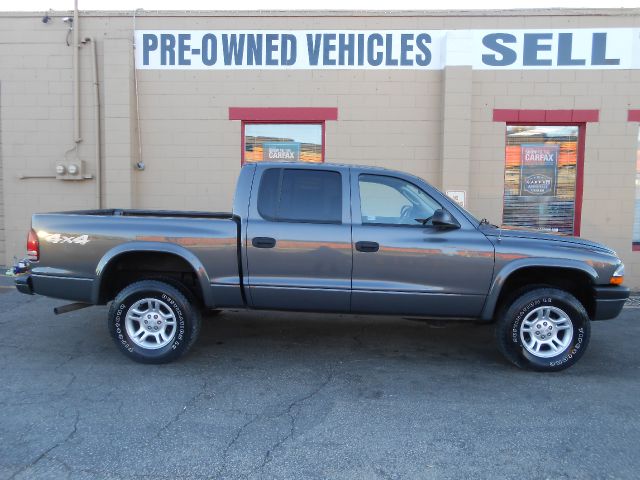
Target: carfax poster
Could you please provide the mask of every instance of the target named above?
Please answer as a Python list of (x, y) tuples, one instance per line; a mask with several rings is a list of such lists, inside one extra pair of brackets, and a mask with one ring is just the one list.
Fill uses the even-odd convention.
[(521, 151), (520, 196), (526, 196), (543, 197), (556, 196), (558, 154), (560, 145), (525, 144), (521, 144)]
[(300, 142), (265, 142), (263, 145), (263, 161), (279, 161), (292, 162), (300, 160)]

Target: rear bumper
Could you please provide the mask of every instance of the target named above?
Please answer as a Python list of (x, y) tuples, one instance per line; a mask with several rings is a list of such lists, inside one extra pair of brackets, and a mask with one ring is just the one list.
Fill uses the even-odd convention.
[(629, 296), (630, 292), (629, 288), (622, 286), (598, 286), (593, 288), (594, 292), (594, 303), (595, 307), (592, 320), (602, 320), (613, 319), (619, 315), (625, 303)]
[(18, 291), (22, 293), (32, 295), (34, 295), (32, 282), (31, 275), (23, 275), (15, 278), (15, 284)]

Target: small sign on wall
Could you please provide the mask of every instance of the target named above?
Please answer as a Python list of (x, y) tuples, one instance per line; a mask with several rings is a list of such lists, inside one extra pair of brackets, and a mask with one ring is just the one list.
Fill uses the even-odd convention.
[(265, 142), (263, 145), (263, 161), (271, 162), (275, 161), (290, 162), (296, 162), (300, 160), (300, 143), (296, 142)]
[(460, 205), (461, 207), (466, 208), (466, 191), (462, 190), (447, 190), (446, 195)]

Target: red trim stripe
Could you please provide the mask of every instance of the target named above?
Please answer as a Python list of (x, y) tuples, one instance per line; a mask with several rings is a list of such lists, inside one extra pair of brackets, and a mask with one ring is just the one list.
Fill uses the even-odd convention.
[(229, 119), (233, 120), (269, 122), (274, 121), (282, 122), (291, 121), (293, 122), (338, 120), (338, 109), (330, 107), (285, 107), (281, 108), (263, 107), (229, 107)]
[(557, 123), (576, 122), (574, 123), (595, 122), (599, 122), (599, 110), (592, 109), (580, 110), (530, 110), (508, 109), (493, 109), (493, 121), (500, 122), (534, 122)]

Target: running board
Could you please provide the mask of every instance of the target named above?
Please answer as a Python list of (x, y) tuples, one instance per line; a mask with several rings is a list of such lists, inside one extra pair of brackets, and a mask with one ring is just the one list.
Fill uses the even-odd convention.
[(57, 307), (54, 307), (54, 314), (59, 315), (73, 311), (85, 308), (92, 306), (91, 304), (78, 302), (79, 303), (73, 303)]

